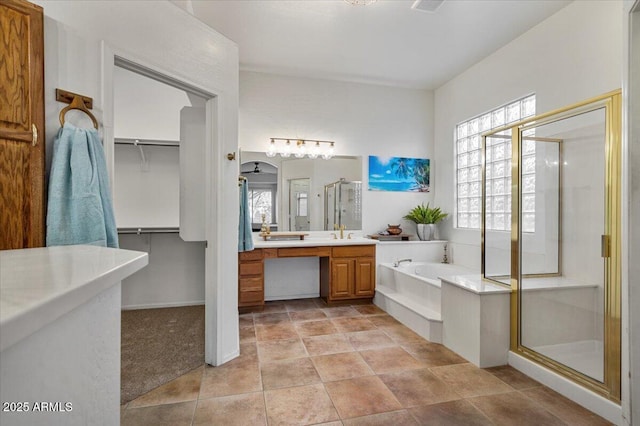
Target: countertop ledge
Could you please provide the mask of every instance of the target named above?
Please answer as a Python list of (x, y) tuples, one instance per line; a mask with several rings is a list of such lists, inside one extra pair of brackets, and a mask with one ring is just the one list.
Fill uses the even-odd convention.
[(0, 351), (4, 350), (96, 296), (148, 264), (148, 254), (143, 252), (84, 245), (0, 251)]
[(360, 245), (374, 245), (379, 243), (375, 240), (361, 237), (354, 237), (350, 239), (337, 239), (317, 237), (306, 238), (303, 240), (291, 240), (283, 239), (263, 241), (262, 239), (258, 240), (254, 240), (254, 248), (277, 248), (300, 247), (310, 247), (337, 246)]

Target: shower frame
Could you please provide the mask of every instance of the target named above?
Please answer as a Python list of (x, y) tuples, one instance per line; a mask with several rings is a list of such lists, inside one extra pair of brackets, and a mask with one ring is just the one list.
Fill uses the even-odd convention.
[[(486, 158), (485, 154), (487, 137), (493, 137), (502, 132), (511, 131), (511, 203), (510, 273), (511, 307), (510, 311), (511, 351), (529, 360), (539, 364), (568, 379), (615, 402), (620, 403), (621, 391), (621, 198), (621, 89), (596, 97), (494, 129), (482, 134), (482, 194), (481, 269), (482, 279), (504, 285), (505, 283), (485, 275), (486, 244)], [(522, 318), (520, 285), (522, 277), (561, 275), (561, 237), (562, 223), (558, 222), (558, 274), (521, 274), (522, 262), (522, 244), (520, 226), (522, 211), (520, 189), (522, 185), (520, 167), (522, 141), (527, 138), (548, 142), (559, 142), (559, 157), (562, 158), (562, 141), (558, 139), (540, 138), (533, 136), (523, 136), (523, 131), (561, 120), (570, 118), (603, 108), (605, 113), (605, 213), (604, 234), (602, 238), (602, 254), (605, 274), (604, 302), (604, 381), (600, 382), (557, 361), (523, 345), (521, 323)], [(558, 217), (562, 216), (562, 185), (559, 185)], [(562, 179), (562, 166), (559, 166), (559, 179)]]

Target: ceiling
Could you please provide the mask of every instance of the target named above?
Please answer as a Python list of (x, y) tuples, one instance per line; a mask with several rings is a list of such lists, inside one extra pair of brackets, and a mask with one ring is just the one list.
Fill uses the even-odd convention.
[(380, 0), (369, 6), (353, 6), (342, 0), (177, 0), (176, 4), (186, 9), (199, 19), (238, 44), (241, 69), (287, 75), (371, 83), (423, 89), (435, 89), (567, 5), (571, 1), (557, 0), (445, 0), (434, 14), (411, 9), (414, 0)]

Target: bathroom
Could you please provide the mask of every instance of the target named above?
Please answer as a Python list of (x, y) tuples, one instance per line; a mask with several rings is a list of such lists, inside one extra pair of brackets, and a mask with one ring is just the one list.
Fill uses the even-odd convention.
[[(168, 58), (186, 58), (182, 46), (171, 42), (170, 37), (152, 28), (153, 19), (171, 21), (171, 32), (186, 43), (199, 35), (211, 36), (210, 30), (199, 24), (184, 34), (182, 28), (194, 23), (186, 12), (173, 17), (174, 4), (163, 5), (154, 11), (140, 2), (129, 6), (131, 15), (152, 13), (149, 20), (123, 20), (121, 33), (112, 32), (109, 27), (122, 17), (105, 5), (37, 2), (45, 8), (47, 40), (47, 87), (64, 87), (75, 92), (91, 94), (96, 100), (106, 136), (114, 138), (117, 121), (102, 107), (112, 101), (110, 91), (103, 91), (109, 65), (104, 62), (104, 54), (120, 56), (161, 70), (217, 96), (209, 107), (214, 115), (223, 110), (222, 120), (213, 131), (218, 142), (207, 155), (210, 180), (206, 184), (207, 197), (218, 216), (218, 223), (208, 223), (206, 232), (204, 300), (207, 304), (208, 343), (206, 347), (207, 362), (218, 366), (238, 356), (238, 322), (235, 306), (237, 295), (219, 283), (237, 281), (236, 236), (237, 176), (243, 152), (265, 152), (271, 136), (297, 137), (336, 141), (336, 155), (361, 158), (362, 180), (366, 184), (366, 161), (369, 155), (431, 158), (432, 188), (428, 194), (362, 191), (362, 232), (367, 235), (383, 230), (389, 224), (400, 223), (405, 231), (412, 233), (413, 224), (401, 219), (409, 209), (422, 202), (429, 202), (450, 213), (455, 212), (453, 131), (459, 122), (535, 92), (537, 112), (546, 112), (623, 86), (621, 75), (625, 58), (622, 47), (628, 4), (624, 18), (620, 1), (615, 8), (599, 2), (593, 9), (576, 1), (494, 53), (479, 55), (478, 62), (453, 79), (444, 79), (432, 90), (305, 77), (294, 77), (237, 68), (237, 45), (220, 40), (221, 52), (215, 52), (203, 71), (196, 60), (179, 63)], [(438, 238), (448, 241), (448, 255), (453, 263), (480, 271), (480, 231), (456, 228), (451, 217), (438, 226)], [(58, 106), (47, 91), (47, 135), (55, 134)], [(235, 64), (221, 66), (225, 71), (212, 84), (208, 73), (230, 58), (235, 58)], [(531, 58), (532, 53), (553, 64), (553, 72), (542, 71)], [(210, 54), (205, 42), (192, 44), (191, 49), (201, 55)], [(154, 51), (157, 40), (165, 41), (169, 53)], [(440, 247), (428, 255), (430, 261), (441, 261)], [(106, 147), (109, 162), (116, 158), (115, 148)], [(628, 410), (629, 396), (623, 394), (623, 410)], [(567, 22), (576, 27), (569, 33), (563, 31)], [(84, 65), (71, 70), (65, 69), (68, 63)], [(405, 256), (389, 254), (387, 262)], [(229, 153), (236, 153), (236, 161), (226, 160)], [(154, 37), (139, 37), (143, 29)], [(623, 361), (628, 364), (629, 352), (624, 350)], [(78, 34), (93, 33), (93, 40)], [(549, 41), (554, 36), (562, 39)]]

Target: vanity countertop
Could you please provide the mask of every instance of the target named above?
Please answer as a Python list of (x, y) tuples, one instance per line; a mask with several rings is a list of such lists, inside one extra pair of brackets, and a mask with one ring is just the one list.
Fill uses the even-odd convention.
[(322, 237), (307, 237), (303, 240), (271, 240), (265, 241), (261, 239), (259, 240), (254, 240), (254, 248), (274, 248), (297, 247), (335, 246), (360, 245), (373, 245), (377, 244), (377, 241), (371, 239), (360, 237), (353, 237), (350, 239), (337, 239)]
[(135, 251), (91, 246), (79, 245), (17, 250), (0, 251), (0, 351), (10, 346), (69, 312), (148, 264), (148, 253)]

